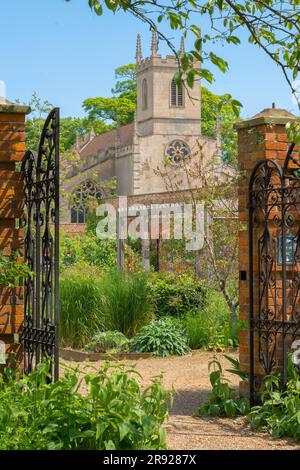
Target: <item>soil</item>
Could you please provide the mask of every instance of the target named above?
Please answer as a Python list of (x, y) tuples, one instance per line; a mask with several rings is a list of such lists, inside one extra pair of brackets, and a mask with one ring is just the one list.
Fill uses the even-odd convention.
[[(208, 363), (212, 356), (211, 352), (198, 351), (189, 356), (161, 358), (152, 358), (122, 361), (124, 363), (130, 365), (136, 364), (137, 369), (143, 376), (145, 385), (149, 384), (152, 377), (163, 373), (163, 382), (166, 389), (170, 390), (174, 388), (176, 392), (173, 407), (170, 412), (170, 418), (166, 425), (168, 440), (168, 448), (178, 450), (300, 450), (300, 445), (289, 439), (276, 439), (265, 433), (252, 432), (245, 418), (241, 417), (233, 419), (209, 418), (196, 418), (192, 416), (199, 405), (208, 399), (210, 391), (210, 385), (208, 371)], [(79, 366), (82, 372), (95, 371), (101, 367), (102, 361), (90, 363), (76, 363), (64, 360), (61, 363), (68, 366)], [(233, 385), (238, 386), (239, 380), (238, 376), (230, 376)], [(217, 354), (222, 364), (228, 368), (228, 363), (221, 354)], [(236, 356), (235, 352), (230, 355)]]

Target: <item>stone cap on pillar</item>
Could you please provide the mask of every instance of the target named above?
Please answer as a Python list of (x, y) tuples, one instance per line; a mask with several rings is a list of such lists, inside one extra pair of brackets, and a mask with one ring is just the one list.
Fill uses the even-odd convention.
[(291, 121), (296, 119), (298, 117), (284, 109), (276, 108), (274, 104), (272, 108), (267, 108), (263, 110), (259, 113), (250, 118), (234, 124), (235, 129), (241, 129), (265, 124), (274, 125), (278, 124), (280, 125), (284, 125)]
[(0, 113), (22, 114), (28, 114), (32, 111), (31, 110), (30, 106), (23, 105), (16, 103), (14, 103), (0, 96)]

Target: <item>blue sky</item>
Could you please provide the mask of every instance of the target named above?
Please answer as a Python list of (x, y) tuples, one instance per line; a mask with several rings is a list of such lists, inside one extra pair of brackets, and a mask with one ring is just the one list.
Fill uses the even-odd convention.
[[(69, 4), (62, 0), (16, 0), (1, 2), (0, 29), (1, 33), (0, 48), (0, 79), (6, 83), (7, 99), (19, 99), (23, 102), (28, 102), (33, 91), (56, 106), (60, 106), (63, 116), (83, 116), (81, 105), (85, 98), (99, 96), (109, 96), (114, 83), (114, 68), (134, 61), (136, 36), (139, 31), (142, 35), (143, 49), (144, 56), (148, 55), (151, 34), (146, 26), (127, 14), (119, 13), (115, 15), (107, 11), (101, 18), (91, 13), (86, 0), (72, 0)], [(215, 52), (229, 60), (230, 70), (226, 75), (216, 71), (214, 85), (203, 84), (218, 94), (229, 93), (244, 104), (242, 115), (248, 117), (271, 105), (273, 101), (280, 107), (296, 112), (291, 99), (291, 93), (279, 69), (261, 52), (245, 40), (241, 46), (216, 47)], [(165, 29), (169, 36), (179, 43), (179, 36)], [(167, 46), (160, 44), (160, 53), (164, 54), (168, 53)]]

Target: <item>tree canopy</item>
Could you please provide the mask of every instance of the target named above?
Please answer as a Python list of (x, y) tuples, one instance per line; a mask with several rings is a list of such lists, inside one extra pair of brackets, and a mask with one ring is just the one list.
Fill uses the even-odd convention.
[(234, 128), (234, 123), (240, 118), (239, 114), (233, 111), (231, 95), (226, 94), (222, 95), (217, 95), (213, 93), (206, 88), (202, 86), (201, 118), (201, 122), (202, 134), (215, 138), (219, 132), (220, 133), (221, 143), (221, 151), (223, 160), (228, 163), (235, 164), (237, 160), (237, 134)]
[[(112, 126), (102, 120), (91, 117), (77, 118), (79, 117), (66, 117), (60, 119), (60, 144), (61, 152), (63, 153), (69, 150), (76, 142), (77, 137), (85, 138), (83, 137), (92, 130), (97, 134), (105, 132), (111, 129)], [(30, 116), (26, 121), (26, 147), (37, 152), (38, 149), (41, 132), (47, 115), (53, 107), (53, 106), (50, 102), (39, 97), (37, 93), (34, 91), (29, 104), (31, 106), (32, 112)]]
[(136, 105), (136, 79), (135, 64), (130, 64), (119, 67), (115, 70), (115, 77), (116, 81), (115, 88), (111, 89), (113, 96), (111, 97), (103, 97), (89, 98), (84, 101), (83, 106), (84, 110), (88, 113), (88, 117), (90, 120), (99, 119), (111, 122), (116, 125), (117, 124), (124, 125), (133, 121)]
[[(293, 79), (297, 78), (300, 62), (300, 0), (173, 0), (163, 3), (156, 0), (137, 0), (133, 2), (126, 0), (87, 0), (88, 6), (100, 17), (107, 8), (115, 13), (119, 11), (128, 12), (149, 25), (151, 29), (157, 29), (159, 38), (166, 41), (169, 46), (177, 56), (181, 67), (178, 73), (178, 79), (186, 79), (188, 85), (192, 86), (197, 75), (201, 76), (210, 82), (214, 80), (211, 65), (217, 66), (222, 72), (226, 72), (228, 68), (227, 61), (215, 54), (213, 46), (218, 42), (225, 43), (235, 46), (241, 44), (243, 31), (248, 32), (248, 41), (256, 45), (265, 52), (268, 57), (277, 64), (294, 93)], [(190, 33), (194, 38), (193, 48), (182, 57), (179, 57), (173, 44), (159, 28), (161, 22), (169, 24), (171, 30), (180, 30), (185, 38)], [(193, 66), (195, 59), (202, 63), (202, 70), (196, 70)]]

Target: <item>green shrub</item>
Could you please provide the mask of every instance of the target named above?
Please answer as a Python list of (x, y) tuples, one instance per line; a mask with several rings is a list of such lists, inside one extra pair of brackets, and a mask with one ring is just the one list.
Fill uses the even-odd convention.
[(253, 428), (257, 430), (266, 431), (270, 432), (274, 437), (291, 437), (299, 441), (300, 439), (300, 377), (294, 366), (290, 362), (288, 375), (289, 379), (286, 387), (283, 391), (280, 375), (275, 374), (268, 377), (265, 382), (265, 388), (261, 397), (262, 405), (253, 407), (249, 415), (249, 420)]
[(207, 302), (204, 308), (199, 310), (196, 314), (194, 312), (186, 314), (183, 319), (184, 326), (187, 334), (189, 346), (193, 349), (208, 348), (208, 349), (221, 350), (230, 347), (234, 347), (238, 346), (238, 339), (239, 323), (234, 329), (230, 324), (230, 311), (222, 294), (217, 291), (208, 291), (206, 301)]
[(148, 323), (153, 316), (153, 311), (151, 299), (151, 293), (148, 287), (146, 275), (143, 273), (123, 273), (116, 271), (112, 271), (102, 276), (101, 283), (102, 300), (101, 309), (107, 330), (113, 330), (122, 332), (126, 337), (130, 338), (136, 334), (144, 325)]
[(204, 307), (206, 300), (206, 289), (192, 277), (184, 274), (153, 274), (150, 278), (150, 283), (155, 312), (156, 316), (164, 316), (168, 315), (173, 316), (183, 316), (185, 313), (195, 311), (200, 308)]
[(100, 273), (96, 271), (91, 271), (89, 267), (81, 263), (66, 271), (60, 278), (60, 330), (61, 344), (64, 346), (70, 346), (76, 348), (81, 348), (88, 342), (90, 342), (96, 331), (105, 329), (105, 324), (103, 315), (101, 311), (101, 304), (102, 294), (100, 280)]
[(155, 379), (149, 387), (142, 389), (131, 368), (130, 372), (120, 365), (111, 367), (106, 363), (97, 375), (85, 375), (84, 380), (88, 387), (88, 395), (83, 395), (78, 392), (81, 381), (77, 372), (69, 372), (57, 382), (46, 383), (48, 364), (40, 364), (34, 372), (17, 380), (11, 371), (7, 371), (7, 375), (0, 376), (0, 450), (106, 450), (166, 449), (165, 432), (162, 426), (168, 415), (168, 402), (171, 397), (169, 393), (165, 392), (159, 380)]
[(100, 332), (95, 334), (92, 339), (90, 343), (87, 344), (84, 348), (84, 350), (89, 351), (100, 353), (104, 353), (108, 351), (115, 352), (123, 351), (128, 349), (128, 345), (129, 341), (121, 332), (115, 331), (106, 331), (104, 332)]
[[(210, 379), (212, 390), (209, 401), (200, 406), (195, 414), (197, 416), (207, 416), (234, 417), (240, 415), (246, 415), (249, 411), (249, 402), (247, 399), (238, 397), (234, 390), (230, 385), (230, 381), (224, 377), (222, 367), (218, 359), (214, 357), (209, 363)], [(239, 362), (231, 357), (224, 355), (231, 363), (234, 368), (226, 371), (239, 375), (244, 380), (246, 380), (246, 375), (239, 370)]]
[(100, 240), (93, 236), (87, 236), (82, 239), (81, 246), (81, 256), (83, 260), (91, 265), (97, 266), (102, 269), (111, 269), (116, 267), (117, 253), (117, 245), (115, 240)]
[(83, 234), (70, 236), (65, 234), (62, 235), (61, 239), (60, 256), (61, 268), (62, 270), (71, 266), (76, 263), (84, 262), (92, 266), (96, 266), (104, 270), (113, 268), (116, 266), (117, 246), (115, 240), (99, 240), (96, 236), (91, 233)]
[(154, 320), (148, 325), (142, 328), (141, 332), (135, 337), (133, 339), (130, 345), (130, 350), (134, 352), (151, 352), (158, 356), (164, 357), (170, 355), (184, 355), (190, 353), (190, 348), (188, 347), (187, 340), (185, 333), (183, 330), (181, 322), (175, 320), (167, 317), (165, 317), (158, 320)]

